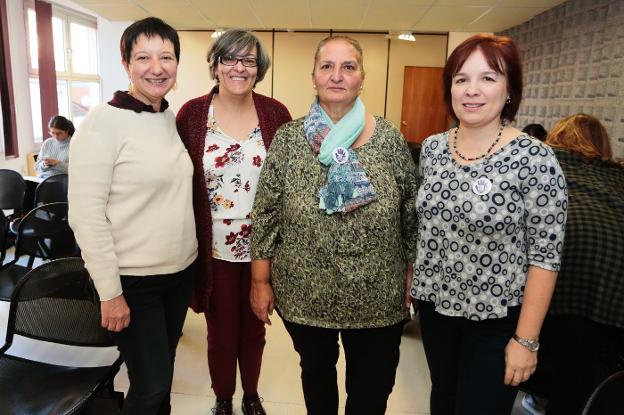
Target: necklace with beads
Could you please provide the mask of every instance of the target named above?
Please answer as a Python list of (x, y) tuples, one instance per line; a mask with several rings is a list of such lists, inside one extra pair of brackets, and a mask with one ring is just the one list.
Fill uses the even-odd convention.
[(486, 152), (479, 156), (475, 157), (467, 157), (462, 154), (457, 148), (457, 143), (459, 126), (455, 128), (454, 133), (453, 146), (453, 150), (458, 157), (465, 161), (474, 161), (479, 160), (489, 155), (501, 138), (502, 133), (506, 125), (506, 121), (503, 120), (499, 131), (495, 139), (491, 145)]

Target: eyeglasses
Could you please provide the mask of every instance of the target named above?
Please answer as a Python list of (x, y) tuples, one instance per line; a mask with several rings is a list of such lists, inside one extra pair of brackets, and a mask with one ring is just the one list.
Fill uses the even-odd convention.
[(225, 55), (219, 57), (219, 62), (227, 66), (235, 66), (239, 62), (241, 62), (243, 66), (248, 67), (257, 67), (257, 61), (256, 57), (245, 57), (239, 58), (235, 56), (231, 55)]

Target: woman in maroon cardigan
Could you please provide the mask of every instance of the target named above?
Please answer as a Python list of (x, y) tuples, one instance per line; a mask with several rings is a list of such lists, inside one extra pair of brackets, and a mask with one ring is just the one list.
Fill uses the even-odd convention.
[(265, 415), (257, 389), (265, 338), (264, 323), (256, 318), (250, 307), (249, 294), (251, 284), (249, 241), (251, 226), (250, 213), (262, 164), (276, 130), (292, 118), (285, 106), (276, 100), (253, 92), (256, 83), (262, 80), (270, 64), (269, 58), (258, 39), (250, 32), (234, 29), (228, 31), (213, 44), (208, 53), (209, 71), (218, 84), (209, 94), (189, 101), (180, 110), (177, 117), (178, 130), (194, 164), (194, 206), (199, 246), (199, 271), (191, 306), (195, 312), (204, 312), (208, 327), (208, 361), (212, 384), (217, 400), (213, 413), (220, 415), (232, 414), (232, 397), (235, 390), (237, 361), (240, 368), (242, 385), (244, 392), (242, 409), (245, 415)]

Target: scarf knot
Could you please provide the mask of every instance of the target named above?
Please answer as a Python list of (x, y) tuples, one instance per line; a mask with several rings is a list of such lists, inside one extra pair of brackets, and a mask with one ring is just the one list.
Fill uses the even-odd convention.
[(329, 167), (326, 184), (319, 191), (319, 208), (324, 209), (328, 215), (338, 212), (345, 214), (370, 203), (377, 199), (377, 195), (354, 151), (350, 147), (364, 129), (365, 121), (365, 111), (363, 103), (358, 97), (353, 107), (339, 122), (335, 124), (320, 105), (317, 98), (312, 104), (310, 111), (304, 121), (304, 127), (305, 135), (313, 150), (317, 154), (320, 162)]

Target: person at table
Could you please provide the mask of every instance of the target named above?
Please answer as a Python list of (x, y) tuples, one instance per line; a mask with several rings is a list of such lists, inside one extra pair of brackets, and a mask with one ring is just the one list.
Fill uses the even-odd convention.
[(208, 364), (213, 388), (216, 398), (213, 415), (232, 415), (232, 397), (235, 393), (237, 362), (240, 369), (243, 397), (242, 408), (245, 415), (265, 415), (258, 392), (258, 385), (265, 339), (264, 323), (257, 319), (250, 307), (249, 296), (251, 281), (250, 234), (253, 228), (249, 216), (256, 192), (259, 175), (276, 130), (291, 118), (287, 108), (276, 100), (254, 92), (255, 85), (263, 79), (271, 63), (266, 50), (254, 34), (245, 30), (230, 29), (217, 39), (209, 49), (208, 58), (210, 75), (217, 83), (210, 93), (187, 102), (180, 110), (177, 117), (178, 130), (195, 166), (194, 187), (194, 200), (199, 246), (199, 271), (192, 303), (193, 310), (205, 314), (208, 331)]
[(565, 179), (553, 151), (550, 147), (510, 126), (517, 112), (522, 96), (522, 74), (519, 50), (510, 37), (481, 34), (467, 39), (452, 52), (442, 73), (446, 109), (459, 126), (427, 138), (422, 145), (419, 167), (418, 216), (418, 249), (411, 295), (418, 302), (423, 342), (432, 384), (430, 404), (431, 415), (472, 414), (502, 415), (511, 413), (517, 391), (516, 386), (530, 377), (536, 368), (540, 330), (551, 299), (560, 265), (566, 218), (567, 194)]
[(44, 179), (53, 175), (62, 174), (67, 174), (68, 170), (70, 141), (75, 131), (72, 121), (60, 115), (56, 115), (50, 119), (48, 125), (50, 137), (44, 141), (39, 151), (35, 165), (37, 176)]
[(339, 406), (336, 366), (341, 338), (346, 360), (346, 414), (380, 415), (385, 413), (388, 397), (393, 389), (404, 321), (409, 316), (406, 292), (406, 276), (411, 277), (408, 267), (415, 255), (416, 215), (414, 202), (416, 194), (415, 166), (403, 136), (390, 122), (367, 113), (360, 96), (365, 76), (362, 48), (356, 40), (346, 36), (334, 36), (321, 41), (314, 56), (312, 84), (317, 94), (307, 115), (283, 126), (277, 133), (261, 174), (252, 214), (252, 308), (259, 319), (269, 324), (269, 316), (276, 307), (300, 357), (301, 377), (306, 407), (309, 415), (337, 415)]
[(128, 370), (130, 384), (123, 407), (123, 414), (170, 414), (170, 397), (175, 353), (190, 300), (194, 279), (194, 264), (197, 254), (192, 197), (193, 166), (176, 130), (174, 115), (164, 96), (175, 84), (180, 52), (178, 33), (159, 18), (150, 17), (131, 24), (122, 35), (120, 43), (122, 63), (131, 82), (128, 92), (117, 91), (108, 103), (99, 105), (91, 110), (78, 129), (70, 147), (71, 164), (69, 170), (69, 220), (101, 301), (102, 326), (112, 332)]

